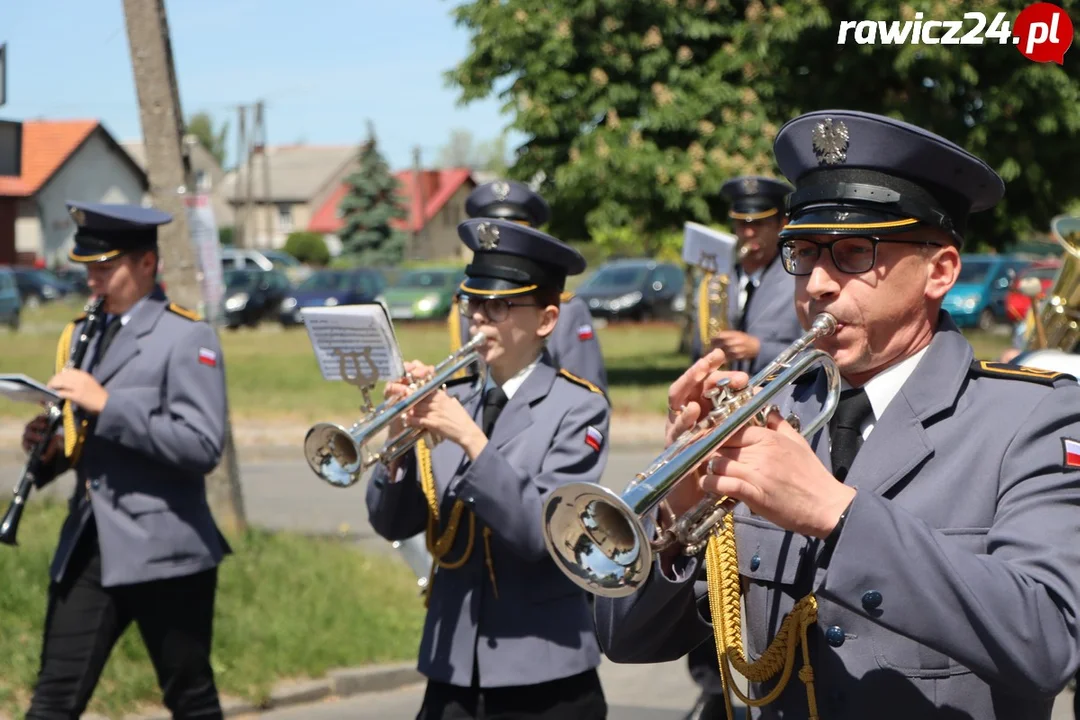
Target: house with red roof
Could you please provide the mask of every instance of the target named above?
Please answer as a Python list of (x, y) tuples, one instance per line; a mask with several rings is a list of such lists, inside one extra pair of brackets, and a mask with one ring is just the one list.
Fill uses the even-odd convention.
[[(467, 218), (464, 211), (465, 198), (477, 185), (469, 168), (452, 168), (439, 170), (399, 171), (394, 175), (399, 182), (401, 202), (408, 212), (407, 219), (392, 221), (394, 228), (408, 233), (406, 257), (413, 260), (464, 261), (470, 255), (457, 236), (457, 226)], [(307, 230), (333, 237), (331, 244), (336, 244), (336, 234), (343, 227), (342, 218), (338, 206), (349, 188), (341, 182), (313, 212)]]
[(83, 120), (32, 120), (24, 122), (21, 152), (21, 174), (16, 177), (0, 177), (0, 264), (31, 264), (42, 261), (50, 267), (66, 264), (67, 251), (72, 245), (75, 227), (66, 209), (66, 201), (103, 202), (141, 204), (148, 198), (148, 177), (98, 120)]

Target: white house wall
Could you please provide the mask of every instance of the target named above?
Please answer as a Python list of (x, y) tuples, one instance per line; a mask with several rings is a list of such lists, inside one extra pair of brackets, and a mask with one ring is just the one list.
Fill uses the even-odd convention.
[(66, 201), (142, 204), (145, 195), (143, 178), (126, 158), (103, 137), (102, 131), (98, 128), (39, 192), (36, 197), (40, 223), (40, 232), (35, 246), (25, 248), (20, 231), (24, 226), (16, 226), (16, 247), (21, 251), (41, 253), (50, 265), (54, 262), (63, 265), (66, 261), (66, 255), (73, 242), (75, 227), (66, 209)]

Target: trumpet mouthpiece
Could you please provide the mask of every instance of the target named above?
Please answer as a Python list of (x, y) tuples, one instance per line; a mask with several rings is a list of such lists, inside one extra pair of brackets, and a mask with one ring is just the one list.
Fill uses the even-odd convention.
[(824, 337), (832, 334), (836, 331), (837, 323), (836, 318), (829, 313), (824, 312), (817, 315), (814, 320), (812, 326), (812, 330), (820, 337)]

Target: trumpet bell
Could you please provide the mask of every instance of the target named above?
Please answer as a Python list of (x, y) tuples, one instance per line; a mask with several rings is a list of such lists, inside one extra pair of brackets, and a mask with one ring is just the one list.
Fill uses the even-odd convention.
[(614, 598), (630, 595), (648, 578), (654, 554), (643, 525), (632, 521), (634, 512), (617, 493), (593, 483), (570, 483), (553, 490), (545, 506), (545, 541), (549, 554), (567, 577), (580, 587), (595, 595)]
[(337, 424), (325, 422), (316, 424), (309, 429), (304, 442), (304, 453), (311, 470), (331, 485), (348, 488), (360, 480), (364, 468), (361, 455), (362, 449), (357, 444), (348, 430)]

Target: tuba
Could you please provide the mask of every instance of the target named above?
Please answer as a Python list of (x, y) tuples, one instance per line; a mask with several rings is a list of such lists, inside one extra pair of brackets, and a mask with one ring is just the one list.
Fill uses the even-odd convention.
[(304, 455), (313, 472), (328, 483), (338, 487), (349, 487), (360, 480), (365, 470), (380, 462), (389, 463), (411, 450), (417, 442), (426, 436), (435, 444), (436, 439), (420, 428), (410, 428), (390, 438), (373, 451), (377, 436), (389, 427), (391, 423), (404, 414), (425, 398), (442, 389), (460, 371), (477, 362), (482, 367), (470, 396), (482, 390), (487, 380), (487, 366), (482, 361), (481, 348), (487, 340), (485, 334), (477, 333), (471, 340), (436, 366), (431, 376), (420, 381), (406, 373), (405, 380), (409, 385), (411, 393), (395, 401), (385, 401), (373, 409), (365, 400), (364, 416), (348, 429), (335, 423), (318, 423), (309, 428), (304, 441)]
[(735, 433), (748, 424), (764, 425), (770, 413), (778, 409), (770, 400), (804, 374), (818, 366), (824, 371), (829, 391), (823, 409), (804, 429), (796, 416), (787, 418), (808, 439), (830, 419), (839, 401), (841, 382), (838, 366), (826, 352), (809, 348), (815, 340), (835, 333), (836, 319), (827, 312), (817, 315), (810, 329), (752, 378), (744, 389), (731, 391), (725, 380), (705, 394), (715, 407), (692, 428), (687, 430), (619, 495), (596, 483), (569, 483), (554, 490), (543, 505), (543, 536), (549, 553), (565, 576), (590, 593), (606, 597), (622, 597), (632, 594), (648, 579), (655, 554), (677, 545), (686, 556), (699, 553), (736, 502), (729, 497), (707, 497), (680, 517), (674, 517), (664, 533), (654, 540), (646, 521), (649, 514), (660, 505), (680, 480), (699, 471), (708, 459)]
[(1041, 285), (1037, 279), (1032, 278), (1032, 282), (1021, 281), (1020, 292), (1032, 298), (1023, 345), (1024, 350), (1056, 349), (1071, 354), (1080, 339), (1080, 217), (1058, 216), (1051, 222), (1051, 236), (1065, 250), (1061, 267), (1051, 288), (1041, 303), (1037, 301), (1041, 295)]

